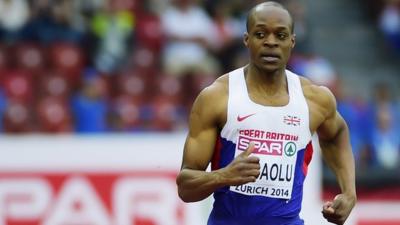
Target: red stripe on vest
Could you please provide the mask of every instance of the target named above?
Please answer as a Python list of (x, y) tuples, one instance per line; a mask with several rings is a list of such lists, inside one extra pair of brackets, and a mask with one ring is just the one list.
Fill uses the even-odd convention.
[(303, 164), (303, 167), (302, 167), (304, 175), (306, 176), (308, 171), (308, 167), (311, 161), (313, 153), (313, 148), (311, 140), (307, 145), (305, 149)]
[(211, 168), (212, 170), (216, 170), (220, 168), (219, 161), (220, 163), (221, 154), (222, 144), (221, 137), (218, 136), (216, 142), (214, 151), (211, 163)]

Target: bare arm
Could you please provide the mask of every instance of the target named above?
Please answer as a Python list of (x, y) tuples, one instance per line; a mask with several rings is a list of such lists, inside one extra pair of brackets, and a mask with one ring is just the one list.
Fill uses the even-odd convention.
[(335, 174), (342, 192), (343, 193), (347, 193), (355, 196), (355, 175), (354, 160), (353, 156), (349, 142), (349, 133), (348, 128), (345, 122), (338, 112), (335, 116), (336, 118), (336, 132), (331, 138), (333, 139), (324, 139), (325, 137), (319, 134), (319, 138), (322, 151), (323, 155), (325, 161)]
[(336, 110), (336, 103), (334, 97), (330, 91), (324, 88), (321, 88), (321, 102), (324, 109), (322, 115), (325, 119), (317, 130), (318, 135), (323, 157), (328, 166), (335, 174), (341, 190), (341, 194), (337, 195), (333, 201), (325, 203), (323, 210), (324, 217), (330, 222), (338, 224), (343, 224), (349, 215), (356, 202), (355, 175), (354, 157), (353, 156), (349, 138), (349, 131), (346, 123), (339, 113)]
[(218, 188), (229, 185), (237, 185), (250, 182), (254, 182), (259, 173), (258, 157), (248, 157), (252, 150), (252, 147), (237, 157), (227, 167), (217, 170), (209, 172), (205, 171), (212, 157), (219, 129), (218, 124), (226, 111), (225, 106), (226, 102), (220, 101), (221, 97), (221, 90), (217, 85), (213, 85), (204, 90), (195, 101), (190, 117), (189, 126), (189, 131), (184, 148), (182, 167), (177, 179), (178, 191), (180, 197), (183, 201), (188, 202), (199, 201), (209, 196)]

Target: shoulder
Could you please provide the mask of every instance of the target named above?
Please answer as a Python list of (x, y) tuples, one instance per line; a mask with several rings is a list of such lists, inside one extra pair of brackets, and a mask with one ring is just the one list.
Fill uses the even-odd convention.
[(302, 86), (304, 94), (308, 101), (309, 100), (314, 100), (323, 103), (328, 103), (332, 101), (335, 101), (335, 98), (332, 92), (327, 87), (323, 86), (316, 85), (306, 78), (302, 77), (300, 77), (301, 86)]
[(225, 74), (218, 78), (210, 85), (205, 88), (199, 93), (198, 98), (199, 100), (199, 98), (203, 100), (217, 100), (228, 96), (228, 74)]
[(202, 90), (197, 97), (193, 105), (191, 114), (197, 114), (202, 117), (205, 117), (219, 123), (223, 122), (226, 118), (226, 114), (228, 97), (228, 73), (218, 78), (210, 85)]
[(336, 112), (336, 102), (335, 98), (333, 94), (327, 87), (323, 86), (316, 85), (306, 78), (300, 76), (300, 80), (304, 95), (306, 99), (309, 104), (310, 110), (317, 110), (321, 112), (326, 117), (327, 117), (333, 113)]

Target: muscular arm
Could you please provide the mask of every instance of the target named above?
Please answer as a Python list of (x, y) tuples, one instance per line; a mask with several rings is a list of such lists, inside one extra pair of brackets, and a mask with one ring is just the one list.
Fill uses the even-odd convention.
[(227, 99), (224, 99), (224, 89), (217, 83), (202, 91), (194, 103), (190, 117), (189, 126), (189, 132), (185, 144), (181, 170), (177, 178), (178, 192), (181, 199), (186, 202), (192, 202), (204, 199), (210, 195), (218, 188), (229, 185), (236, 185), (254, 181), (258, 175), (259, 171), (258, 158), (254, 157), (248, 157), (252, 149), (251, 148), (238, 157), (226, 167), (221, 169), (209, 172), (205, 171), (212, 157), (221, 121), (226, 113), (226, 103)]
[(324, 110), (321, 111), (323, 121), (317, 129), (320, 145), (323, 157), (328, 166), (335, 174), (342, 193), (335, 198), (333, 202), (326, 203), (324, 216), (331, 222), (342, 225), (348, 216), (356, 201), (355, 178), (355, 172), (354, 159), (350, 143), (348, 127), (346, 123), (339, 113), (337, 112), (335, 98), (329, 90), (325, 88), (320, 88), (320, 92), (321, 105)]
[[(341, 189), (342, 193), (347, 193), (355, 196), (355, 182), (354, 184), (355, 176), (354, 160), (349, 141), (349, 133), (348, 128), (345, 122), (339, 113), (335, 113), (335, 124), (333, 128), (329, 128), (329, 122), (325, 125), (319, 129), (319, 140), (323, 155), (324, 159), (328, 166), (332, 169), (336, 176)], [(330, 137), (324, 136), (324, 129), (333, 129), (327, 132), (332, 132)]]
[(221, 186), (223, 182), (220, 179), (216, 172), (205, 172), (206, 169), (212, 157), (213, 151), (218, 133), (218, 128), (216, 122), (217, 116), (214, 108), (207, 109), (207, 103), (211, 103), (208, 106), (209, 108), (213, 102), (209, 102), (213, 86), (205, 90), (199, 95), (194, 104), (191, 112), (189, 124), (189, 132), (185, 142), (183, 158), (181, 171), (177, 177), (178, 191), (180, 198), (187, 202), (198, 201), (208, 197), (213, 191)]

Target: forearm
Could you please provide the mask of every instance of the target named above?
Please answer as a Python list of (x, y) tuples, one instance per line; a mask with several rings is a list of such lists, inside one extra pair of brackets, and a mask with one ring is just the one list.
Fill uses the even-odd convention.
[(320, 144), (321, 148), (325, 161), (332, 170), (336, 176), (338, 182), (341, 189), (342, 193), (353, 195), (356, 193), (355, 186), (355, 170), (354, 159), (351, 147), (349, 140), (349, 133), (346, 124), (343, 124), (336, 136), (332, 140), (326, 141), (320, 139)]
[(193, 202), (202, 200), (206, 198), (212, 194), (215, 190), (226, 185), (223, 180), (223, 178), (219, 174), (219, 170), (210, 172), (188, 169), (182, 169), (177, 178), (178, 192), (181, 199), (186, 202)]

